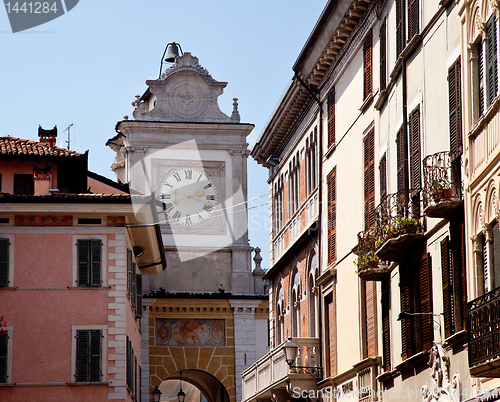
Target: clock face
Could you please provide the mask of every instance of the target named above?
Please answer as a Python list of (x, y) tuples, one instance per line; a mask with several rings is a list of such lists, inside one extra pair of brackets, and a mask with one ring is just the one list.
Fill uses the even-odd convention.
[(217, 203), (217, 192), (214, 184), (203, 171), (191, 168), (184, 168), (173, 172), (164, 179), (160, 186), (160, 199), (164, 204), (167, 220), (184, 225), (198, 225), (209, 219), (215, 210)]

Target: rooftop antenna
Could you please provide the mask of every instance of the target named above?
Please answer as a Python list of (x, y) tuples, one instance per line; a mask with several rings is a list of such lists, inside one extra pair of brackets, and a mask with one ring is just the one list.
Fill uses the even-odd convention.
[(66, 132), (67, 130), (68, 134), (68, 140), (66, 141), (67, 145), (67, 149), (70, 150), (70, 129), (72, 125), (73, 127), (73, 123), (72, 123), (63, 131)]

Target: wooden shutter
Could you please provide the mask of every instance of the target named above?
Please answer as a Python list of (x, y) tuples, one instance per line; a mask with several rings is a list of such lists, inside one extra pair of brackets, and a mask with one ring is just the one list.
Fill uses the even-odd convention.
[(0, 287), (9, 287), (9, 246), (10, 244), (9, 239), (3, 238), (0, 241)]
[(487, 72), (487, 107), (489, 107), (497, 95), (498, 91), (498, 72), (497, 49), (497, 37), (496, 18), (494, 13), (489, 20), (487, 24), (487, 55), (486, 64)]
[(101, 258), (102, 244), (100, 239), (92, 239), (91, 242), (91, 282), (91, 286), (101, 286)]
[(483, 48), (483, 43), (479, 41), (478, 48), (478, 92), (479, 100), (478, 98), (479, 114), (481, 117), (484, 113), (484, 71)]
[(89, 381), (94, 382), (99, 382), (101, 379), (101, 341), (102, 335), (100, 330), (90, 330), (90, 345), (89, 368), (89, 372), (90, 374)]
[(390, 371), (390, 318), (390, 278), (386, 278), (382, 280), (382, 299), (381, 303), (382, 311), (382, 332), (383, 360), (383, 367), (385, 371)]
[(0, 383), (7, 383), (8, 361), (8, 338), (9, 340), (8, 332), (5, 331), (3, 335), (4, 336), (0, 336)]
[(372, 30), (370, 29), (367, 34), (364, 40), (363, 47), (363, 58), (364, 76), (363, 95), (363, 99), (366, 99), (372, 92)]
[(133, 283), (132, 285), (131, 304), (134, 310), (136, 309), (137, 295), (137, 284), (136, 280), (137, 278), (136, 269), (136, 265), (135, 261), (132, 265), (132, 277)]
[(387, 27), (386, 20), (384, 20), (381, 26), (380, 31), (379, 37), (380, 47), (380, 90), (382, 91), (386, 89), (387, 83), (387, 42), (386, 44), (387, 38)]
[(412, 39), (416, 35), (419, 33), (419, 0), (408, 0), (408, 41)]
[(422, 341), (422, 347), (424, 351), (428, 350), (432, 347), (433, 337), (433, 316), (429, 313), (433, 313), (432, 302), (432, 287), (431, 264), (430, 254), (428, 253), (422, 256), (420, 271), (420, 287), (421, 309), (421, 313), (426, 313), (426, 315), (421, 315)]
[(387, 195), (387, 161), (386, 152), (382, 157), (379, 162), (379, 170), (380, 192), (380, 200), (382, 203), (382, 201)]
[(328, 147), (329, 147), (335, 144), (335, 88), (333, 87), (330, 91), (328, 95), (327, 104), (327, 109), (328, 129)]
[(399, 56), (404, 48), (405, 44), (404, 43), (404, 34), (402, 21), (402, 17), (403, 1), (405, 0), (396, 0), (396, 53), (396, 57), (400, 57)]
[(403, 128), (401, 127), (398, 131), (396, 136), (397, 158), (397, 191), (401, 193), (404, 189), (404, 158), (403, 135)]
[(90, 240), (78, 239), (77, 242), (78, 266), (78, 286), (86, 287), (90, 286), (90, 282), (89, 278), (90, 274)]
[(414, 195), (421, 189), (421, 158), (420, 135), (420, 106), (417, 106), (411, 113), (409, 117), (409, 135), (410, 157), (410, 174), (412, 195)]
[(451, 161), (453, 161), (462, 154), (462, 132), (461, 111), (462, 107), (461, 102), (461, 60), (460, 56), (449, 69), (448, 74), (449, 100), (449, 114), (450, 136), (450, 155)]
[(326, 349), (327, 353), (326, 359), (327, 365), (327, 373), (330, 377), (334, 377), (336, 374), (336, 353), (335, 346), (336, 342), (335, 331), (336, 325), (335, 308), (335, 304), (331, 293), (325, 297), (326, 328), (327, 334), (326, 340), (328, 344)]
[(375, 334), (375, 291), (375, 282), (371, 281), (365, 281), (365, 296), (366, 328), (366, 347), (367, 357), (375, 357), (376, 353)]
[(131, 381), (132, 377), (131, 372), (131, 343), (128, 335), (127, 334), (126, 343), (126, 383), (127, 387), (131, 388)]
[(364, 214), (365, 230), (375, 226), (375, 188), (374, 181), (375, 183), (374, 150), (374, 131), (373, 129), (365, 136), (364, 141)]
[[(411, 311), (411, 298), (410, 289), (411, 285), (409, 276), (408, 267), (400, 266), (400, 294), (401, 312), (407, 311)], [(413, 345), (412, 327), (413, 317), (401, 320), (402, 352), (402, 360), (406, 360), (408, 358), (412, 356), (412, 343)]]
[(460, 274), (461, 284), (461, 316), (462, 324), (461, 329), (466, 329), (467, 323), (467, 286), (466, 255), (466, 243), (465, 228), (465, 224), (466, 223), (462, 222), (461, 227), (461, 247), (460, 252), (461, 256), (460, 261), (460, 268), (461, 276)]
[(127, 250), (127, 291), (129, 295), (129, 296), (133, 293), (132, 286), (133, 282), (132, 277), (132, 265), (133, 259), (132, 250), (128, 249)]
[(141, 274), (137, 274), (136, 279), (136, 289), (137, 296), (136, 307), (136, 311), (135, 315), (138, 319), (142, 317), (142, 276)]
[(138, 356), (134, 355), (134, 393), (136, 402), (138, 400), (137, 397), (138, 397), (137, 393), (138, 389), (137, 382), (137, 371), (138, 373), (137, 366), (137, 357)]
[(443, 295), (443, 304), (445, 339), (452, 335), (454, 331), (453, 324), (452, 294), (453, 291), (452, 278), (450, 259), (449, 238), (447, 237), (441, 241), (441, 263), (442, 273)]
[(328, 204), (328, 262), (329, 264), (333, 263), (336, 259), (336, 170), (334, 169), (327, 177)]

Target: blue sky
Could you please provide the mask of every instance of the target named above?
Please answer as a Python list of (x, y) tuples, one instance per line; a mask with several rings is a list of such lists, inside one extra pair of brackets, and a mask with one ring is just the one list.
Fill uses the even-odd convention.
[[(89, 149), (89, 169), (114, 180), (114, 175), (110, 168), (114, 153), (103, 144), (115, 134), (115, 124), (126, 115), (132, 116), (134, 95), (143, 93), (146, 88), (145, 79), (157, 78), (162, 54), (167, 43), (174, 41), (181, 44), (183, 51), (192, 53), (216, 80), (228, 82), (223, 95), (219, 96), (219, 106), (224, 113), (231, 115), (233, 97), (239, 98), (239, 108), (242, 122), (255, 124), (255, 128), (249, 139), (250, 149), (260, 136), (294, 75), (291, 68), (326, 4), (326, 0), (214, 0), (210, 1), (192, 0), (173, 1), (163, 0), (80, 0), (77, 6), (65, 15), (43, 25), (15, 34), (11, 31), (6, 11), (0, 10), (0, 94), (2, 98), (0, 110), (0, 135), (36, 140), (38, 124), (47, 129), (57, 125), (59, 130), (58, 146), (67, 138), (63, 131), (69, 124), (73, 123), (71, 149), (82, 152)], [(263, 268), (269, 268), (269, 244), (267, 206), (249, 209), (250, 245), (262, 248)], [(249, 159), (249, 200), (268, 193), (267, 170)], [(267, 202), (265, 197), (250, 203), (250, 207)]]

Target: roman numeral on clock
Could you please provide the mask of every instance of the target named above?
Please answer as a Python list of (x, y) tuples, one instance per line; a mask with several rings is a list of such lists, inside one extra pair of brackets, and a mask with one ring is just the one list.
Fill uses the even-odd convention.
[(169, 199), (170, 201), (171, 197), (171, 194), (162, 194), (161, 197), (161, 199)]
[(204, 189), (205, 190), (206, 190), (211, 187), (212, 187), (212, 183), (209, 183), (203, 187)]
[(172, 219), (177, 220), (180, 218), (181, 214), (179, 211), (176, 211), (172, 217)]
[(191, 218), (188, 214), (188, 216), (186, 216), (186, 220), (185, 221), (186, 224), (191, 225), (192, 223)]
[(172, 203), (167, 203), (169, 204), (165, 204), (165, 212), (168, 214), (174, 207)]
[(177, 181), (178, 182), (182, 181), (181, 180), (181, 178), (178, 172), (174, 172), (173, 174), (172, 172), (172, 175)]
[(216, 195), (206, 195), (206, 200), (214, 200), (216, 199)]
[(185, 171), (185, 175), (186, 179), (190, 179), (188, 180), (192, 179), (192, 173), (193, 173), (191, 169), (186, 169)]
[(211, 206), (204, 205), (203, 208), (203, 210), (207, 212), (208, 213), (210, 213), (213, 209), (213, 207)]

